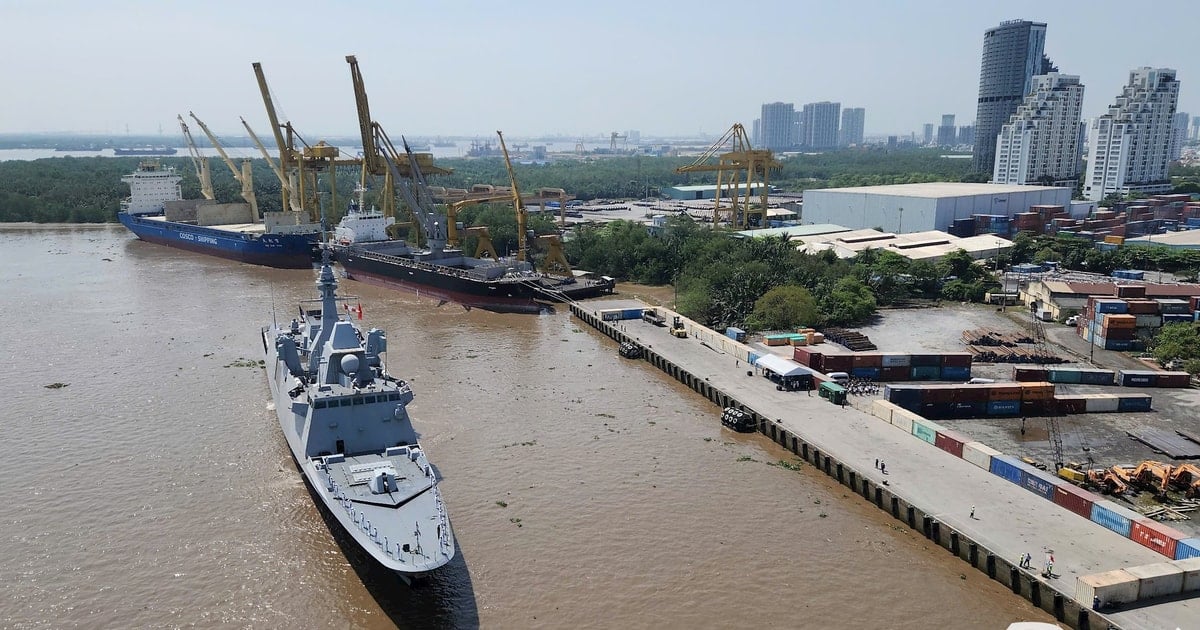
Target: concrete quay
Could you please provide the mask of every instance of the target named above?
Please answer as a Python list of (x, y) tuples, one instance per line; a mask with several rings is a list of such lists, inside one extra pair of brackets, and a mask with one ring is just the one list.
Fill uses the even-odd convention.
[[(603, 321), (600, 310), (632, 307), (630, 301), (593, 301), (570, 305), (574, 316), (617, 342), (631, 341), (644, 347), (644, 360), (721, 407), (737, 407), (753, 414), (760, 432), (862, 497), (1068, 625), (1085, 630), (1099, 628), (1160, 629), (1200, 627), (1200, 599), (1165, 601), (1100, 613), (1090, 609), (1092, 603), (1073, 600), (1078, 576), (1165, 561), (1161, 555), (925, 442), (855, 407), (836, 407), (813, 393), (777, 391), (770, 380), (746, 374), (752, 368), (722, 345), (712, 331), (687, 320), (688, 338), (674, 338), (666, 329), (638, 320)], [(1055, 578), (1047, 579), (1039, 574), (1047, 550), (1053, 550)], [(1023, 553), (1032, 553), (1034, 570), (1017, 568)], [(886, 476), (874, 467), (876, 458), (886, 462)], [(669, 323), (674, 313), (659, 308)], [(714, 410), (713, 421), (719, 423), (719, 411)]]

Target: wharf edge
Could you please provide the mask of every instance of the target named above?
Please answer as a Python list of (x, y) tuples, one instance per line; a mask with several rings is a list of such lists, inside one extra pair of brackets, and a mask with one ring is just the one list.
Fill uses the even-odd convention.
[(570, 308), (573, 315), (618, 343), (630, 342), (643, 348), (643, 359), (720, 407), (735, 407), (750, 414), (757, 431), (855, 492), (859, 496), (930, 540), (1051, 615), (1058, 621), (1078, 630), (1120, 629), (1119, 625), (1100, 613), (1076, 602), (1070, 594), (1058, 590), (1054, 585), (1038, 580), (987, 547), (927, 514), (925, 510), (903, 498), (889, 487), (877, 484), (841, 461), (824, 448), (813, 441), (783, 427), (779, 422), (763, 415), (705, 379), (696, 377), (687, 370), (600, 317), (579, 303), (571, 303)]

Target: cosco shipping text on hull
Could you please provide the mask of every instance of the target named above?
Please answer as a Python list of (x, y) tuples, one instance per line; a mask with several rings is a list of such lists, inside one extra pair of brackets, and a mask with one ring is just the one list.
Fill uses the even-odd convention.
[(318, 251), (317, 234), (249, 234), (169, 222), (159, 218), (118, 213), (119, 220), (140, 239), (153, 243), (255, 264), (281, 268), (310, 268)]

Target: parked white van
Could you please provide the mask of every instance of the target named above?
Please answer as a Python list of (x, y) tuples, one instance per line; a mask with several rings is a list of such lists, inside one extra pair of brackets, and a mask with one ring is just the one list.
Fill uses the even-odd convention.
[(850, 379), (849, 375), (845, 372), (832, 372), (827, 374), (828, 378), (839, 385), (844, 386), (848, 384)]

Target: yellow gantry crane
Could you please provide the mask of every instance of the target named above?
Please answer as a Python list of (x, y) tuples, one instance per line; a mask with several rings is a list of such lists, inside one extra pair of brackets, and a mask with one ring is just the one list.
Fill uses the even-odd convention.
[(241, 195), (250, 206), (252, 221), (256, 223), (260, 221), (260, 215), (253, 186), (252, 167), (250, 160), (243, 160), (240, 170), (229, 157), (215, 135), (193, 112), (189, 111), (189, 116), (194, 119), (211, 143), (236, 180), (241, 184)]
[(196, 145), (188, 127), (181, 115), (177, 115), (178, 120), (184, 136), (185, 141), (199, 181), (202, 195), (206, 200), (215, 200), (215, 196), (211, 180), (211, 174), (207, 158), (201, 155)]
[[(717, 185), (713, 218), (714, 228), (718, 225), (722, 211), (722, 197), (727, 196), (731, 202), (731, 224), (741, 230), (751, 226), (750, 215), (758, 216), (758, 226), (766, 226), (766, 221), (769, 173), (778, 171), (781, 166), (770, 150), (751, 148), (749, 137), (741, 124), (735, 123), (727, 132), (693, 163), (676, 169), (676, 173), (717, 172)], [(760, 201), (758, 207), (751, 208), (752, 191), (757, 184), (760, 190)], [(721, 152), (729, 146), (731, 150)], [(715, 157), (716, 163), (710, 161)]]
[[(513, 201), (517, 216), (518, 230), (518, 260), (523, 261), (527, 260), (526, 245), (526, 235), (527, 213), (522, 199), (502, 133), (499, 129), (497, 132), (511, 184)], [(559, 236), (555, 234), (538, 236), (538, 242), (546, 246), (547, 252), (543, 262), (541, 270), (545, 273), (573, 277), (572, 270), (562, 250), (562, 244)]]

